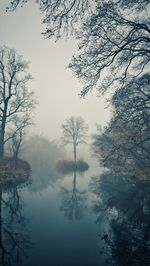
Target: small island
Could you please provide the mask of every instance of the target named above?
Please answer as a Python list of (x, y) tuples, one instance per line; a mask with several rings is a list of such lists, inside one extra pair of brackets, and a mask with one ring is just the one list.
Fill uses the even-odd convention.
[(66, 159), (60, 160), (56, 162), (56, 168), (58, 172), (65, 174), (72, 172), (83, 172), (87, 170), (88, 170), (89, 166), (88, 163), (82, 160), (78, 160), (77, 157), (77, 148), (79, 144), (84, 144), (86, 143), (85, 138), (86, 140), (86, 135), (88, 127), (82, 117), (75, 117), (71, 116), (71, 117), (66, 119), (65, 121), (66, 122), (62, 124), (63, 136), (63, 141), (64, 145), (68, 145), (69, 143), (72, 147), (73, 153), (73, 159)]

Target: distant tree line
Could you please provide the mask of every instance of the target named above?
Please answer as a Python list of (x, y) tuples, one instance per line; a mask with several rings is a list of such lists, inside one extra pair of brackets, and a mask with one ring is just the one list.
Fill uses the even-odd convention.
[(56, 182), (56, 180), (60, 177), (57, 172), (56, 169), (56, 163), (59, 159), (64, 157), (65, 153), (63, 146), (59, 144), (59, 143), (55, 141), (51, 141), (48, 139), (42, 136), (38, 135), (36, 135), (29, 137), (25, 142), (25, 147), (23, 152), (22, 155), (25, 160), (28, 161), (31, 166), (32, 172), (32, 184), (31, 189), (35, 191), (37, 191), (41, 190), (47, 186), (47, 184)]

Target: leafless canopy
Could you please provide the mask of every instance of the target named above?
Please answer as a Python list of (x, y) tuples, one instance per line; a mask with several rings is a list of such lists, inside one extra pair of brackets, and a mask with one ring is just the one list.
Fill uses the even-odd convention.
[[(46, 38), (49, 38), (54, 37), (56, 41), (57, 40), (63, 36), (65, 36), (69, 34), (67, 33), (75, 34), (77, 29), (89, 12), (91, 12), (92, 7), (95, 0), (91, 3), (93, 1), (87, 0), (83, 0), (85, 1), (79, 0), (36, 0), (38, 1), (34, 1), (39, 5), (39, 8), (44, 18), (42, 22), (46, 27), (44, 32), (43, 33)], [(6, 11), (11, 10), (11, 11), (15, 10), (18, 6), (23, 6), (23, 5), (32, 0), (12, 0), (14, 1), (10, 1), (10, 5), (7, 7)]]
[[(107, 0), (103, 1), (99, 0), (95, 0), (91, 1), (87, 0), (84, 1), (80, 0), (40, 0), (35, 2), (37, 2), (44, 17), (43, 22), (46, 26), (45, 37), (49, 38), (54, 37), (56, 41), (61, 37), (69, 33), (73, 33), (80, 40), (79, 51), (79, 55), (73, 57), (70, 66), (76, 76), (83, 81), (84, 85), (81, 95), (84, 96), (96, 86), (100, 92), (104, 92), (109, 86), (113, 86), (115, 88), (122, 86), (127, 79), (132, 79), (144, 72), (144, 73), (148, 71), (150, 52), (150, 26), (149, 13), (150, 5), (148, 0), (126, 0)], [(9, 10), (14, 10), (17, 6), (22, 5), (30, 0), (14, 0), (10, 2)]]
[(68, 144), (73, 142), (74, 140), (78, 146), (79, 143), (84, 143), (85, 141), (84, 139), (86, 134), (87, 128), (84, 121), (82, 117), (76, 117), (78, 118), (71, 117), (67, 119), (65, 124), (62, 124), (63, 134), (63, 139), (65, 144)]
[[(81, 93), (82, 97), (95, 87), (101, 92), (105, 92), (110, 87), (117, 89), (124, 85), (127, 80), (132, 80), (143, 73), (148, 73), (150, 57), (150, 22), (148, 16), (148, 6), (146, 5), (147, 1), (143, 1), (144, 10), (138, 9), (137, 8), (142, 6), (137, 3), (132, 3), (132, 6), (127, 4), (123, 6), (121, 0), (114, 4), (114, 1), (103, 1), (105, 2), (98, 1), (95, 13), (86, 21), (82, 28), (82, 32), (79, 34), (80, 44), (79, 49), (80, 47), (79, 55), (74, 57), (70, 65), (76, 76), (84, 82), (84, 87)], [(123, 1), (126, 2), (130, 2), (131, 5), (131, 1)]]

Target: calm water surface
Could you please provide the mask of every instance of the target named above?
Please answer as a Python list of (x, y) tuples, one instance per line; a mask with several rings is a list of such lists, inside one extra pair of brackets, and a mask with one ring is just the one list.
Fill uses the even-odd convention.
[(95, 167), (82, 174), (76, 173), (71, 173), (65, 176), (61, 176), (51, 183), (51, 178), (45, 180), (43, 175), (41, 178), (43, 182), (36, 180), (36, 173), (33, 173), (34, 177), (32, 183), (24, 184), (20, 186), (9, 187), (1, 190), (1, 230), (0, 237), (1, 259), (1, 265), (46, 266), (77, 266), (124, 265), (149, 265), (150, 260), (150, 194), (149, 183), (138, 181), (122, 175), (118, 177), (106, 173), (99, 177), (100, 169)]

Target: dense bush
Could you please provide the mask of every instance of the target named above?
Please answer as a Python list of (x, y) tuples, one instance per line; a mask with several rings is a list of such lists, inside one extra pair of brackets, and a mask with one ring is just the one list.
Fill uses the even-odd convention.
[(9, 170), (15, 168), (22, 169), (26, 172), (30, 172), (30, 166), (28, 162), (24, 160), (18, 159), (15, 163), (14, 160), (12, 157), (4, 157), (4, 158), (0, 160), (0, 172), (2, 169)]
[(82, 172), (88, 170), (89, 166), (87, 163), (81, 160), (78, 160), (76, 163), (72, 160), (60, 160), (56, 162), (56, 168), (58, 172), (65, 173), (74, 172), (72, 171)]
[(30, 166), (26, 161), (18, 159), (15, 163), (13, 158), (6, 157), (0, 160), (0, 184), (2, 187), (6, 187), (9, 185), (16, 185), (21, 183), (26, 182), (29, 177), (30, 173)]

